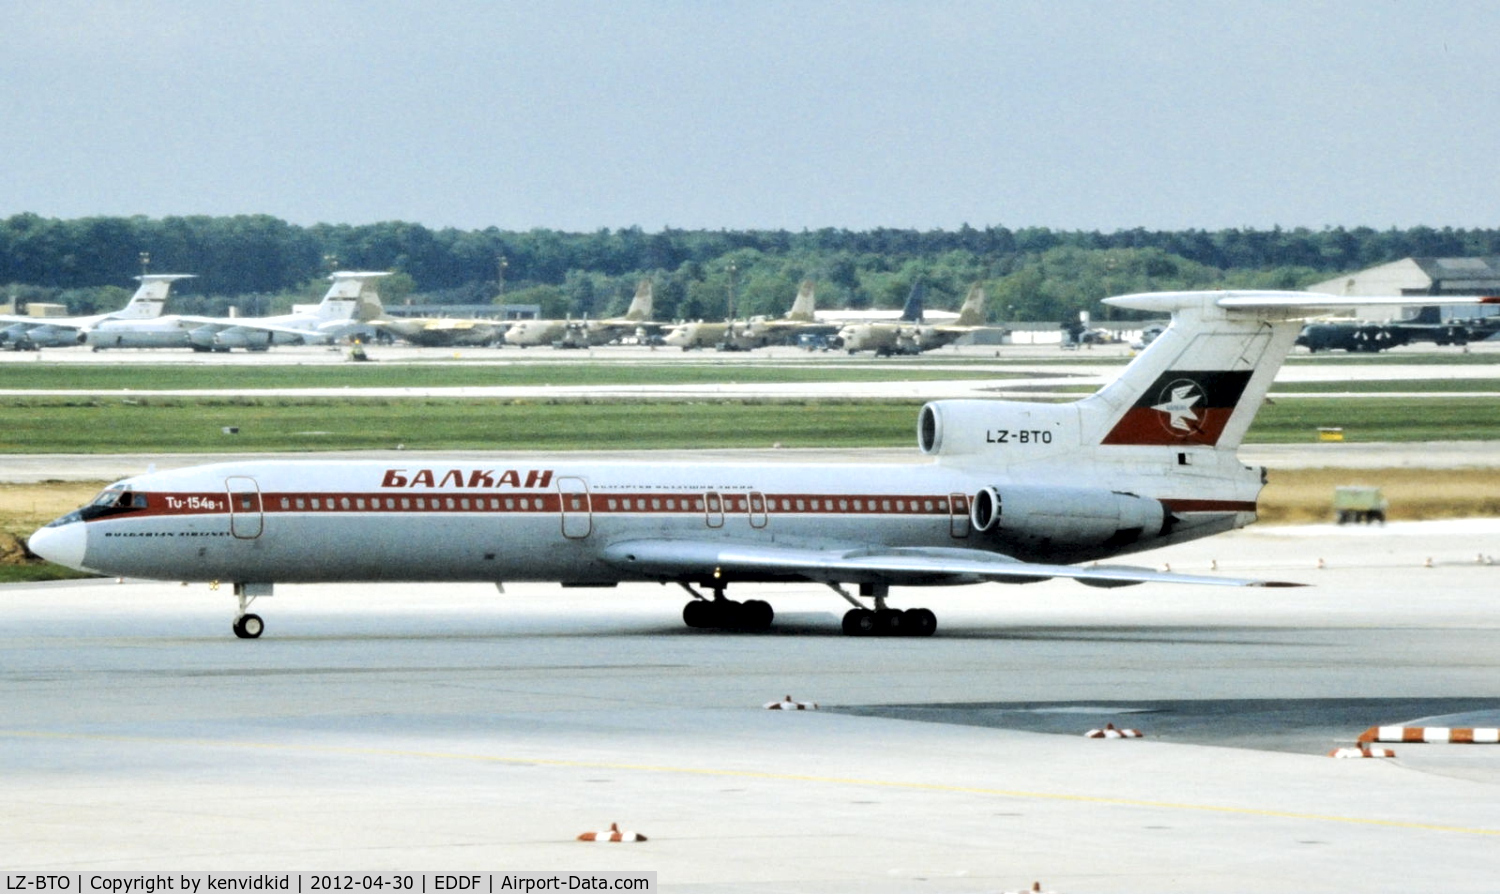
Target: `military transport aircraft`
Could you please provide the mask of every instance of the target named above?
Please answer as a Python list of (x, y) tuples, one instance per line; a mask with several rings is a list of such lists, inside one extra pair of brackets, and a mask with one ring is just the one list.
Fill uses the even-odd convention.
[(96, 350), (123, 348), (191, 348), (196, 351), (226, 352), (237, 347), (252, 351), (264, 351), (273, 345), (300, 344), (327, 344), (381, 315), (383, 311), (374, 283), (387, 272), (339, 272), (329, 275), (333, 283), (316, 310), (269, 317), (211, 317), (171, 315), (149, 320), (107, 320), (91, 325), (85, 334), (85, 341)]
[(146, 321), (160, 316), (172, 284), (176, 280), (193, 277), (188, 274), (148, 274), (136, 277), (141, 284), (124, 308), (114, 312), (81, 317), (54, 317), (0, 316), (0, 344), (19, 349), (76, 345), (84, 342), (87, 331), (109, 320)]
[(368, 322), (372, 327), (391, 334), (417, 346), (431, 347), (499, 345), (511, 323), (505, 320), (476, 318), (422, 317), (401, 318), (388, 316)]
[(969, 289), (958, 316), (951, 324), (926, 324), (923, 319), (924, 284), (918, 281), (913, 287), (900, 321), (885, 322), (849, 323), (837, 333), (843, 348), (852, 354), (869, 349), (879, 356), (916, 354), (944, 346), (983, 326), (986, 294), (982, 286), (976, 283)]
[(601, 345), (655, 326), (651, 319), (653, 312), (653, 286), (648, 278), (639, 282), (631, 303), (623, 317), (593, 320), (545, 320), (541, 319), (521, 320), (511, 323), (504, 335), (504, 343), (521, 347), (548, 345), (563, 348), (582, 348)]
[(817, 322), (815, 314), (815, 282), (809, 279), (801, 282), (792, 306), (784, 316), (775, 318), (759, 315), (742, 320), (685, 322), (667, 327), (663, 341), (666, 345), (680, 347), (685, 351), (697, 348), (716, 348), (720, 350), (749, 350), (776, 344), (794, 343), (799, 335), (806, 333), (832, 336), (840, 328), (835, 324)]
[(1064, 404), (992, 400), (938, 400), (921, 408), (916, 427), (922, 459), (905, 465), (847, 463), (761, 464), (753, 462), (615, 461), (559, 456), (495, 463), (256, 459), (142, 474), (108, 486), (92, 503), (36, 531), (29, 547), (52, 562), (105, 575), (231, 583), (240, 607), (232, 628), (242, 638), (259, 637), (265, 622), (247, 608), (279, 582), (391, 581), (540, 581), (605, 588), (626, 581), (677, 583), (692, 596), (682, 614), (688, 626), (762, 630), (774, 621), (768, 602), (729, 600), (725, 590), (739, 582), (819, 582), (855, 606), (842, 620), (846, 634), (931, 635), (937, 626), (932, 610), (890, 606), (891, 588), (1072, 578), (1095, 587), (1162, 582), (1256, 586), (1266, 582), (1086, 563), (1224, 532), (1253, 522), (1265, 472), (1241, 464), (1235, 453), (1304, 319), (1322, 308), (1375, 303), (1307, 292), (1154, 292), (1107, 299), (1114, 306), (1172, 315), (1172, 323), (1115, 380), (1087, 398)]
[(1423, 306), (1413, 318), (1385, 321), (1343, 320), (1311, 323), (1304, 327), (1295, 343), (1314, 353), (1323, 350), (1339, 349), (1351, 352), (1376, 352), (1420, 341), (1433, 342), (1436, 346), (1467, 345), (1470, 340), (1483, 340), (1483, 335), (1475, 336), (1466, 324), (1456, 321), (1443, 322), (1439, 305)]

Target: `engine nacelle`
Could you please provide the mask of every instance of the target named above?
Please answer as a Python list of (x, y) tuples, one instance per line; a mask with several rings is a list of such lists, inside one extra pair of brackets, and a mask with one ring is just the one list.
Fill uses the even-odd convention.
[(918, 444), (924, 454), (936, 456), (986, 456), (1000, 462), (1029, 459), (1041, 455), (1069, 451), (1079, 446), (1081, 425), (1076, 404), (1051, 404), (998, 400), (945, 400), (926, 403), (920, 411), (918, 425)]
[(970, 520), (974, 531), (991, 536), (1015, 550), (1018, 556), (1046, 555), (1067, 556), (1072, 560), (1110, 555), (1136, 544), (1154, 539), (1162, 533), (1168, 515), (1159, 500), (1109, 490), (1050, 486), (1003, 485), (981, 488), (971, 501)]

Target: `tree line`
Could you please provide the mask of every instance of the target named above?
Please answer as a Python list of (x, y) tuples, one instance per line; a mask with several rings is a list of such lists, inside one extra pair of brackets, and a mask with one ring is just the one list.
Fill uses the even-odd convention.
[(249, 314), (275, 313), (319, 297), (333, 268), (396, 271), (381, 287), (386, 303), (539, 304), (545, 316), (604, 316), (622, 312), (639, 278), (653, 279), (658, 319), (714, 319), (734, 315), (782, 314), (803, 278), (816, 280), (819, 307), (899, 308), (915, 280), (925, 281), (929, 308), (955, 308), (971, 283), (982, 280), (990, 291), (989, 316), (995, 321), (1062, 320), (1086, 308), (1102, 319), (1115, 314), (1098, 301), (1114, 293), (1177, 288), (1296, 288), (1343, 273), (1408, 257), (1500, 255), (1500, 229), (1373, 228), (1077, 231), (995, 226), (949, 230), (872, 229), (756, 230), (602, 229), (592, 232), (433, 229), (409, 222), (298, 226), (268, 215), (54, 219), (27, 213), (0, 222), (0, 297), (62, 302), (77, 314), (118, 307), (147, 259), (150, 271), (198, 274), (174, 290), (174, 310), (222, 314), (230, 304)]

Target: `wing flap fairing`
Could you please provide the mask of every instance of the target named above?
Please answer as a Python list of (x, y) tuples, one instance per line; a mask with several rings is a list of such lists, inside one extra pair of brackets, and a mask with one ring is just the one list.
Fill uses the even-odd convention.
[(1027, 563), (1002, 554), (955, 548), (907, 548), (828, 550), (689, 540), (635, 540), (616, 543), (603, 550), (603, 559), (615, 567), (666, 578), (715, 576), (728, 578), (795, 577), (818, 582), (880, 582), (901, 585), (962, 584), (986, 581), (1020, 583), (1061, 577), (1096, 586), (1122, 586), (1147, 582), (1227, 586), (1300, 586), (1290, 583), (1177, 573), (1132, 566), (1080, 566)]

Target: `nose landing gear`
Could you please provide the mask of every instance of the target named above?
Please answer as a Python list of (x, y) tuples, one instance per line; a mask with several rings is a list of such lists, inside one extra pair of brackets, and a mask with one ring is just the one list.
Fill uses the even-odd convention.
[[(252, 583), (236, 582), (233, 586), (234, 594), (238, 602), (238, 613), (231, 627), (236, 637), (243, 639), (258, 639), (263, 632), (265, 625), (264, 620), (258, 615), (247, 611), (248, 607), (258, 597), (272, 595), (274, 585), (269, 583)], [(212, 589), (217, 589), (218, 585), (217, 581), (210, 585)]]
[(264, 621), (259, 615), (252, 613), (246, 613), (237, 617), (233, 624), (233, 630), (236, 636), (243, 639), (254, 639), (259, 637), (264, 629)]

